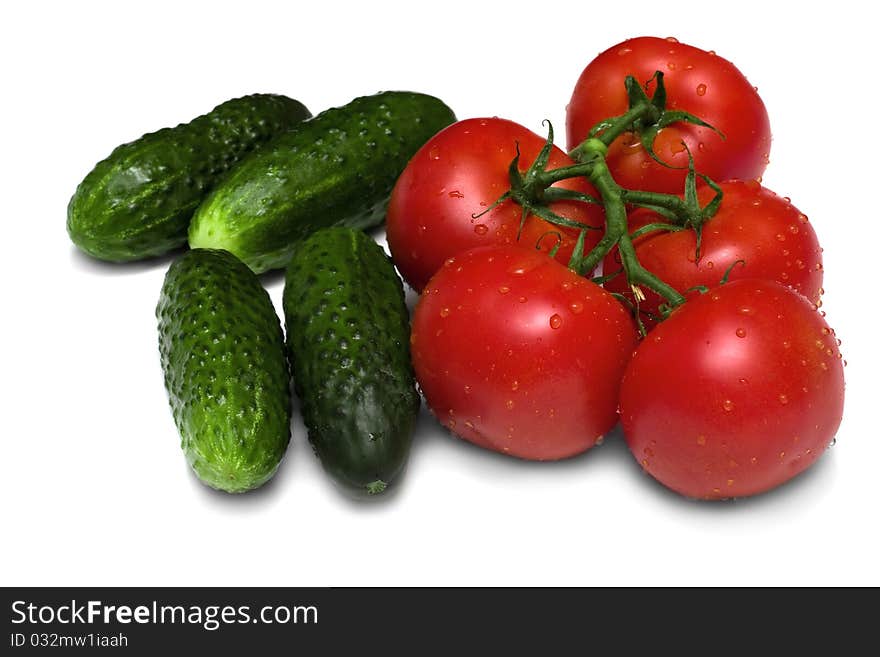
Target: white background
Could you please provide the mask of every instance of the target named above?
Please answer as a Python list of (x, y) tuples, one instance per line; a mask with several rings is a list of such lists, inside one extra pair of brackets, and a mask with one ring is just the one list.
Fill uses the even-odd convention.
[[(348, 9), (338, 3), (185, 3), (178, 1), (143, 3), (4, 3), (0, 13), (0, 173), (2, 237), (2, 415), (0, 585), (419, 585), (879, 584), (877, 511), (880, 450), (875, 414), (877, 254), (877, 86), (874, 24), (854, 2), (797, 4), (797, 11), (766, 2), (691, 3), (694, 9), (661, 11), (657, 2), (607, 3), (593, 15), (590, 2), (500, 3), (497, 10), (476, 2), (402, 3), (361, 2)], [(83, 175), (119, 143), (199, 115), (225, 99), (253, 92), (278, 92), (303, 100), (314, 112), (381, 89), (410, 89), (436, 94), (462, 117), (501, 114), (540, 132), (545, 117), (563, 134), (564, 109), (578, 74), (594, 55), (630, 35), (671, 35), (729, 58), (757, 85), (770, 113), (775, 140), (764, 182), (809, 214), (825, 248), (825, 309), (848, 358), (846, 411), (836, 445), (805, 475), (776, 491), (750, 500), (712, 505), (680, 499), (641, 474), (618, 434), (582, 457), (555, 464), (526, 463), (489, 453), (452, 439), (423, 411), (407, 475), (394, 494), (370, 503), (351, 501), (334, 488), (311, 453), (298, 417), (290, 449), (275, 480), (261, 491), (239, 497), (216, 493), (200, 484), (186, 466), (167, 404), (159, 363), (154, 308), (169, 259), (120, 267), (96, 263), (77, 253), (65, 233), (66, 203)], [(277, 305), (283, 288), (278, 275), (264, 279)]]

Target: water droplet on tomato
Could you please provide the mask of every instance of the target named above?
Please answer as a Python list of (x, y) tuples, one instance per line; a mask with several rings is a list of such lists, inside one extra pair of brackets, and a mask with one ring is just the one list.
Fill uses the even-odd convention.
[(580, 314), (583, 310), (584, 307), (582, 302), (578, 301), (572, 301), (569, 305), (571, 312), (575, 314)]
[(700, 446), (705, 446), (706, 442), (706, 436), (702, 435), (699, 435), (696, 439), (696, 444)]
[(510, 290), (511, 289), (507, 286), (503, 286), (503, 285), (498, 288), (499, 293), (502, 294), (507, 294)]
[(714, 268), (714, 262), (712, 261), (707, 261), (706, 263), (706, 267), (707, 269), (711, 269)]
[(438, 146), (433, 146), (429, 149), (428, 154), (429, 158), (433, 160), (440, 160), (440, 152)]
[(788, 399), (787, 395), (781, 393), (778, 397), (780, 404), (784, 405), (788, 404)]
[(726, 482), (728, 487), (734, 486), (733, 485), (735, 480), (733, 479), (727, 479), (727, 481)]
[(798, 220), (802, 223), (808, 223), (809, 220), (806, 214), (801, 213), (800, 215), (799, 213)]
[(511, 390), (514, 391), (518, 390), (519, 384), (517, 380), (514, 380), (511, 385)]
[(632, 49), (628, 47), (623, 47), (618, 50), (617, 53), (619, 56), (623, 56), (628, 54), (632, 52)]
[(474, 232), (479, 235), (484, 235), (488, 233), (489, 227), (484, 224), (476, 224), (474, 227)]
[(788, 228), (788, 231), (792, 234), (798, 234), (799, 230), (798, 226), (795, 224), (790, 224)]
[(452, 198), (464, 198), (464, 194), (457, 190), (453, 190), (448, 193), (448, 196)]
[(513, 409), (515, 405), (513, 400), (507, 400), (505, 405), (508, 410), (512, 410)]
[(701, 152), (705, 151), (705, 145), (703, 142), (699, 142), (698, 145), (698, 150)]
[(706, 93), (707, 89), (707, 85), (702, 83), (699, 83), (696, 88), (696, 92), (698, 96), (704, 96)]
[(443, 318), (447, 317), (450, 313), (450, 309), (447, 307), (443, 307), (440, 311), (439, 313), (441, 318)]
[(470, 421), (465, 421), (465, 426), (469, 429), (473, 430), (475, 428), (474, 424)]
[(776, 240), (782, 242), (784, 242), (786, 238), (785, 237), (783, 234), (780, 233), (776, 235)]
[(527, 297), (523, 296), (521, 296), (518, 298), (518, 302), (521, 303), (526, 303), (527, 301)]
[(743, 328), (737, 328), (735, 332), (736, 336), (740, 338), (745, 338), (747, 333), (745, 329)]
[(723, 410), (727, 412), (731, 412), (734, 408), (734, 404), (731, 400), (727, 399), (722, 402), (722, 406)]
[(554, 313), (549, 319), (549, 324), (552, 329), (559, 329), (562, 324), (562, 317), (558, 314)]

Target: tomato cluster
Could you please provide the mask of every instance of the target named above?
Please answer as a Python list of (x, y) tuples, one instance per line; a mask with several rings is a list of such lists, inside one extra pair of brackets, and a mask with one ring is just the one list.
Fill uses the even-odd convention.
[(672, 39), (641, 37), (617, 45), (598, 55), (581, 73), (567, 111), (568, 154), (517, 123), (499, 118), (470, 119), (451, 125), (424, 145), (397, 182), (388, 209), (386, 234), (395, 263), (408, 284), (422, 293), (414, 314), (411, 341), (414, 368), (425, 399), (439, 421), (457, 435), (480, 446), (525, 459), (564, 459), (591, 448), (620, 420), (627, 445), (643, 468), (664, 485), (688, 497), (716, 499), (753, 495), (780, 485), (812, 464), (831, 443), (843, 415), (844, 381), (839, 342), (820, 311), (823, 271), (819, 242), (806, 214), (759, 183), (769, 159), (770, 133), (768, 115), (756, 90), (729, 60)]

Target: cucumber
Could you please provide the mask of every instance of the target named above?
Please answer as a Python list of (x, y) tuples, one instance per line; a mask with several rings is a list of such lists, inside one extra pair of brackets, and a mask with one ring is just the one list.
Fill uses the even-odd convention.
[(298, 101), (279, 95), (257, 94), (228, 101), (188, 123), (160, 130), (118, 147), (104, 160), (98, 163), (79, 185), (68, 206), (67, 227), (71, 239), (81, 250), (96, 258), (112, 261), (130, 261), (163, 254), (186, 243), (188, 225), (194, 211), (205, 195), (229, 169), (257, 147), (283, 131), (309, 117), (309, 111)]
[(290, 438), (290, 406), (289, 373), (281, 325), (268, 295), (255, 275), (227, 251), (191, 250), (173, 263), (167, 272), (157, 308), (161, 362), (173, 416), (181, 437), (181, 446), (192, 469), (207, 486), (233, 493), (257, 488), (271, 478), (282, 459)]
[(338, 228), (321, 229), (297, 245), (286, 273), (283, 303), (287, 333), (288, 354), (309, 440), (326, 470), (345, 487), (370, 494), (382, 492), (401, 472), (407, 460), (420, 404), (409, 352), (409, 317), (404, 301), (403, 286), (384, 250), (366, 234), (355, 229)]
[(234, 253), (257, 273), (286, 266), (297, 242), (320, 228), (342, 226), (363, 229), (377, 225), (384, 219), (385, 206), (395, 181), (411, 157), (432, 135), (456, 120), (452, 111), (436, 97), (410, 92), (387, 92), (356, 99), (342, 107), (330, 109), (305, 122), (276, 140), (267, 148), (249, 157), (214, 190), (196, 212), (189, 230), (190, 247), (221, 248)]

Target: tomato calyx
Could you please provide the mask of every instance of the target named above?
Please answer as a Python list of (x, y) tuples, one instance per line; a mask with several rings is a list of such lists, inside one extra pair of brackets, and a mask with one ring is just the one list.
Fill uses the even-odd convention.
[[(627, 76), (624, 83), (627, 93), (629, 108), (624, 114), (601, 120), (590, 129), (587, 139), (569, 152), (571, 158), (580, 162), (589, 157), (591, 149), (587, 143), (592, 139), (598, 139), (608, 146), (624, 133), (629, 132), (637, 135), (642, 146), (647, 154), (660, 165), (673, 169), (680, 168), (663, 161), (654, 151), (654, 142), (660, 130), (675, 123), (687, 123), (711, 129), (724, 139), (724, 134), (710, 124), (689, 112), (667, 108), (667, 96), (663, 73), (657, 69), (654, 74), (643, 86), (631, 75)], [(652, 96), (648, 97), (647, 90), (652, 82), (656, 84)]]
[[(687, 227), (693, 230), (696, 236), (695, 262), (699, 262), (701, 254), (702, 227), (705, 222), (716, 214), (720, 206), (723, 195), (721, 187), (706, 175), (695, 173), (694, 159), (687, 145), (683, 144), (688, 153), (689, 158), (688, 173), (685, 180), (684, 199), (672, 195), (624, 189), (620, 190), (625, 203), (648, 209), (662, 216), (678, 227)], [(700, 205), (697, 193), (696, 180), (698, 176), (716, 193), (704, 207)], [(642, 228), (632, 235), (633, 239), (641, 235), (658, 229), (671, 230), (662, 224), (651, 224)]]
[[(563, 172), (561, 176), (546, 183), (547, 168), (554, 144), (553, 126), (548, 119), (542, 122), (548, 126), (548, 137), (537, 157), (524, 173), (520, 171), (519, 164), (521, 156), (519, 142), (515, 143), (516, 155), (508, 166), (509, 189), (484, 210), (471, 216), (476, 219), (489, 212), (505, 201), (512, 200), (522, 207), (517, 239), (521, 236), (523, 228), (529, 215), (534, 215), (551, 224), (580, 230), (582, 244), (584, 231), (593, 228), (566, 218), (550, 210), (549, 205), (554, 202), (565, 200), (572, 200), (599, 205), (602, 201), (588, 194), (565, 188), (550, 187), (555, 182), (584, 174), (579, 170), (573, 174), (568, 173), (569, 167), (552, 170)], [(551, 230), (549, 234), (559, 235), (557, 247), (561, 244), (561, 234)]]

